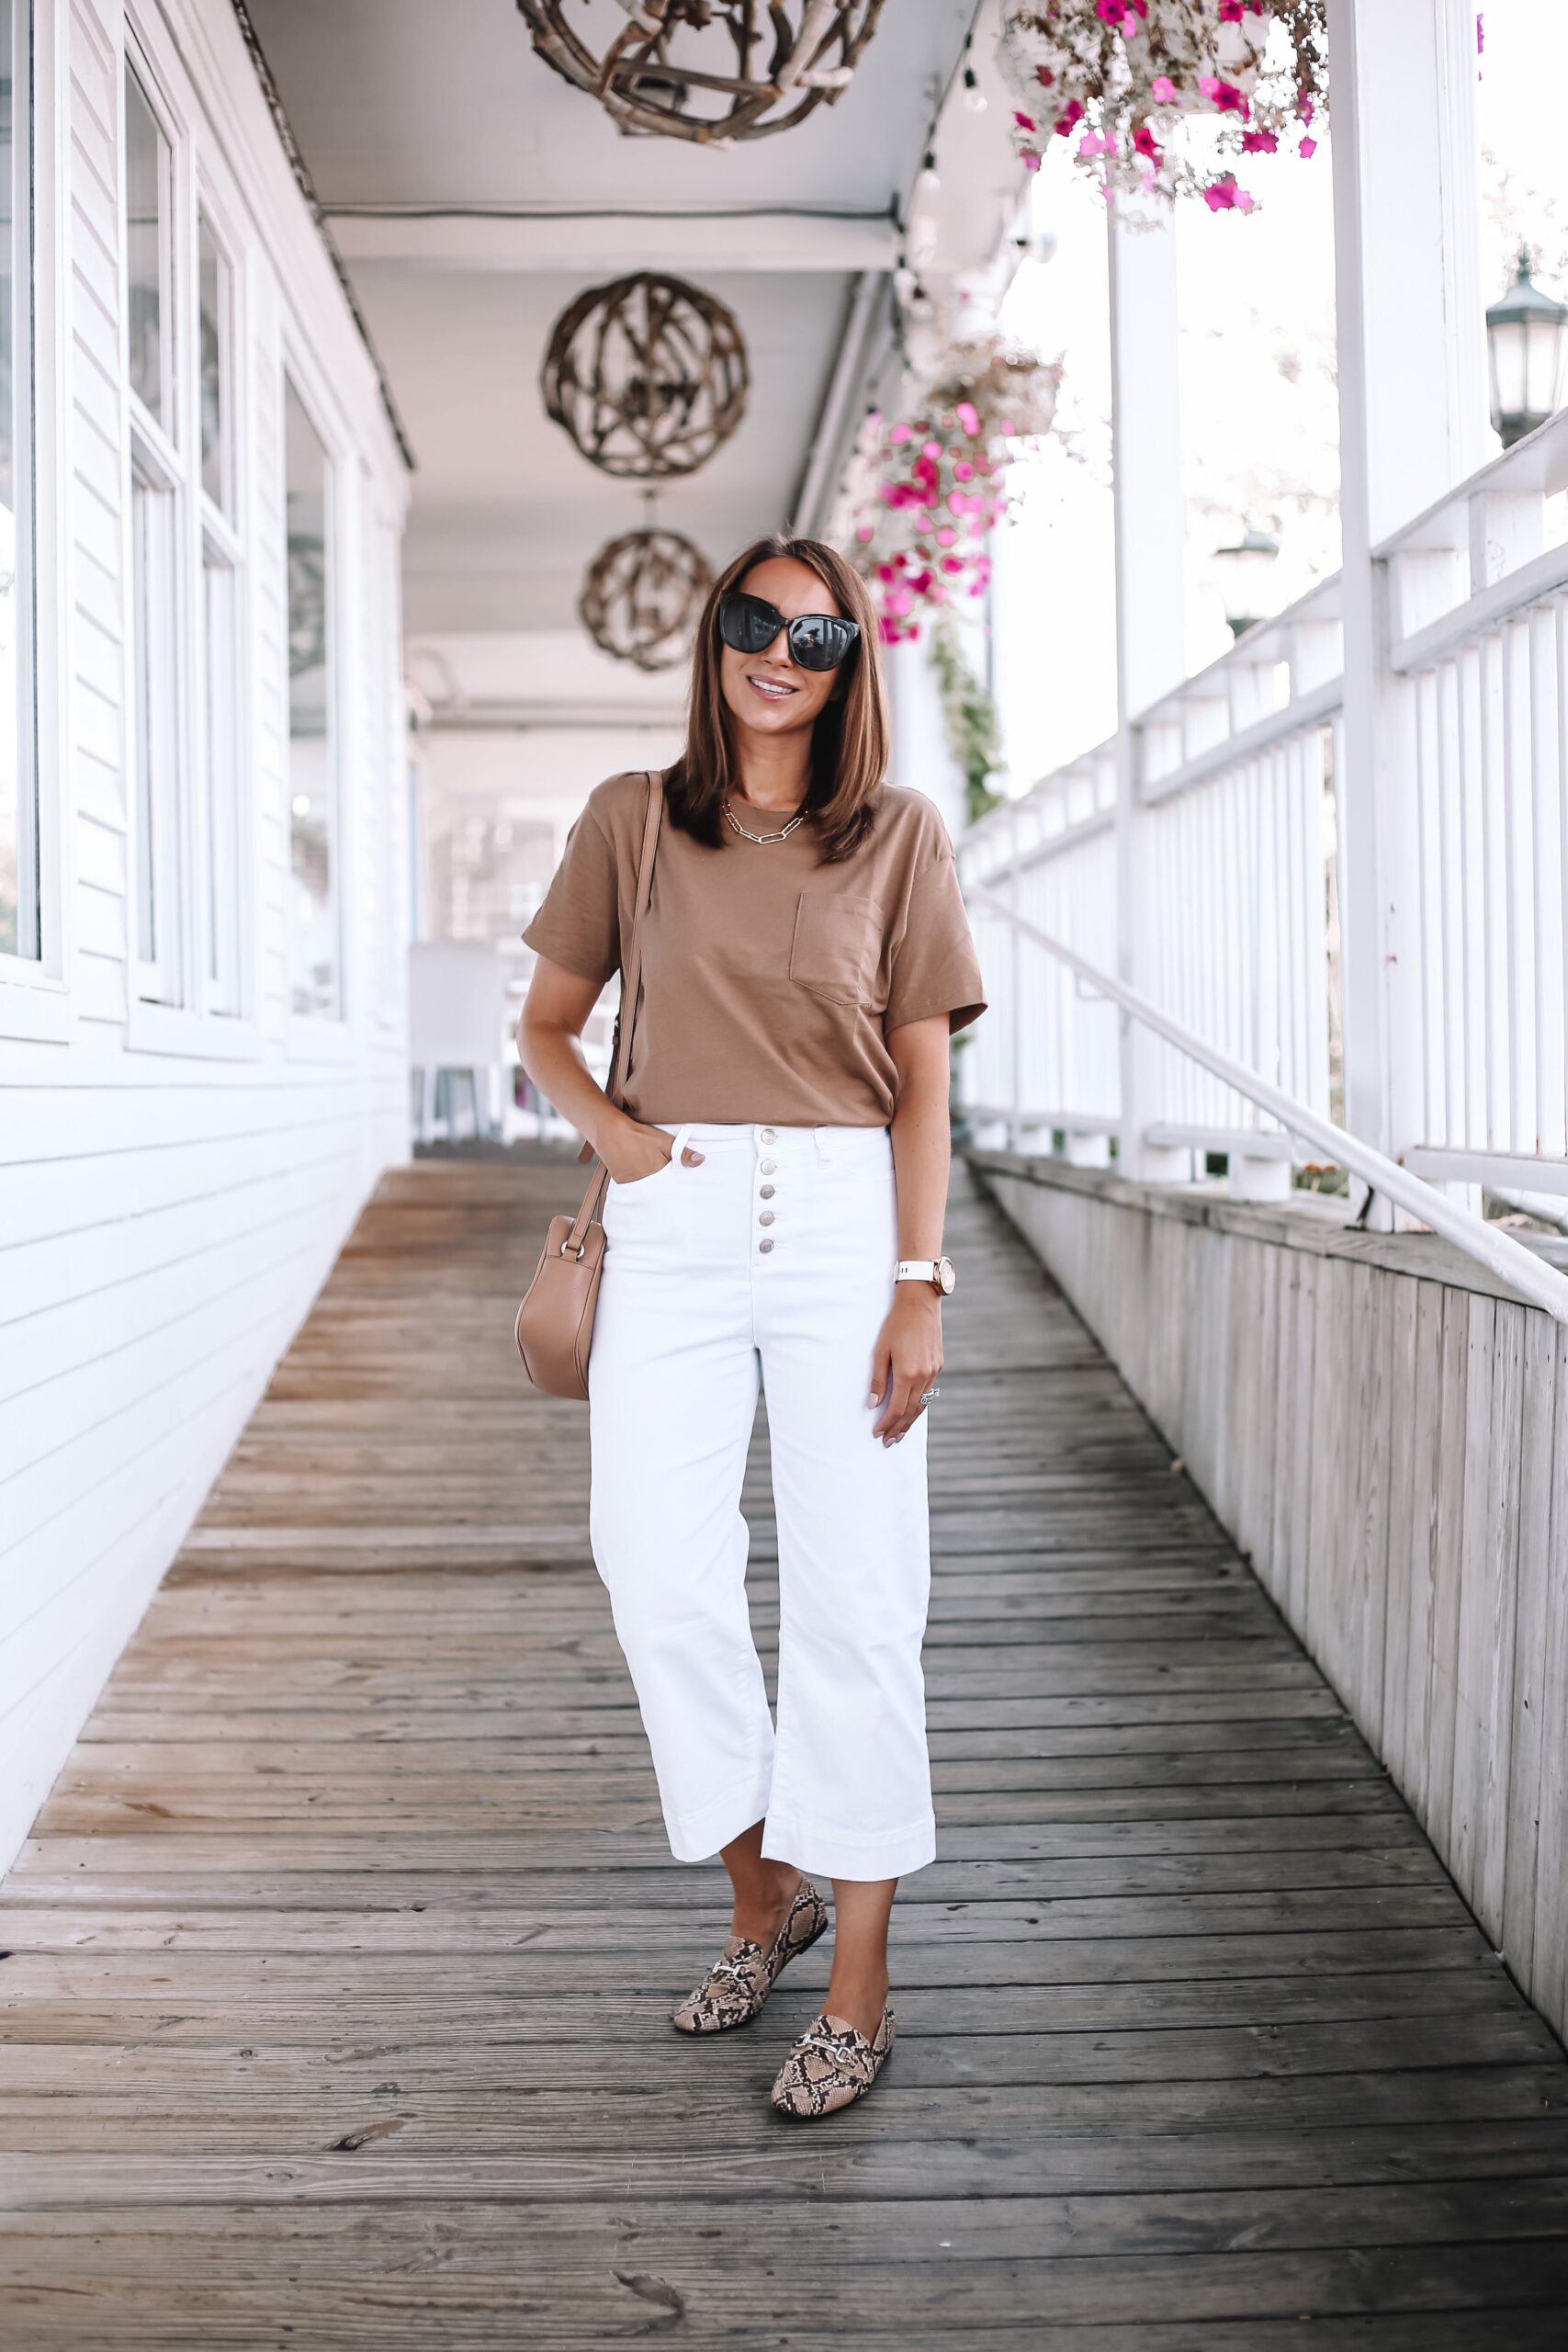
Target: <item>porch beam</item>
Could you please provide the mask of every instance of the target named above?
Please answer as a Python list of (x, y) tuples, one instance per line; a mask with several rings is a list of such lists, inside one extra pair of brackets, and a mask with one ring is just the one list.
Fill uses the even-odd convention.
[(334, 243), (346, 262), (391, 262), (412, 269), (621, 274), (640, 268), (744, 272), (777, 270), (855, 272), (891, 269), (897, 257), (897, 234), (889, 213), (738, 207), (685, 213), (678, 209), (605, 208), (590, 211), (431, 206), (416, 208), (390, 204), (329, 208), (327, 214)]

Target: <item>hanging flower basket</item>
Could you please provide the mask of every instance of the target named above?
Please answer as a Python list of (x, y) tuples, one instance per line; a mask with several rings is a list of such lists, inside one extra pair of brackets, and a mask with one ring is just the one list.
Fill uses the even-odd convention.
[[(1035, 0), (1035, 6), (1005, 6), (997, 59), (1014, 101), (1014, 139), (1020, 156), (1033, 168), (1059, 141), (1111, 192), (1198, 197), (1213, 210), (1251, 210), (1254, 198), (1236, 177), (1249, 155), (1293, 147), (1305, 159), (1315, 151), (1312, 127), (1326, 114), (1325, 0)], [(1204, 139), (1201, 156), (1189, 153), (1188, 124), (1200, 118), (1218, 125), (1218, 138)]]
[(847, 550), (873, 591), (885, 643), (918, 638), (923, 616), (983, 594), (990, 573), (989, 535), (1010, 508), (1003, 473), (1011, 445), (1050, 430), (1061, 368), (995, 335), (948, 346), (925, 392), (908, 414), (893, 420), (874, 412), (864, 422), (830, 534)]

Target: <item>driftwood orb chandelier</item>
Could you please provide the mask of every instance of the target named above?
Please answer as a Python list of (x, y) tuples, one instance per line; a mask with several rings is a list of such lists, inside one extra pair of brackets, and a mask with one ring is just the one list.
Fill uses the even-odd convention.
[(875, 28), (884, 0), (517, 0), (539, 54), (570, 82), (597, 96), (622, 130), (721, 145), (791, 129), (821, 103), (834, 101), (848, 84)]
[(613, 476), (644, 481), (687, 474), (700, 467), (734, 432), (744, 415), (750, 379), (745, 345), (735, 315), (713, 295), (679, 278), (645, 271), (583, 292), (557, 320), (545, 358), (541, 384), (546, 410), (592, 464)]
[(579, 614), (592, 639), (609, 654), (648, 672), (669, 668), (682, 659), (713, 575), (700, 549), (682, 534), (649, 526), (613, 539), (601, 549), (586, 573), (579, 601)]

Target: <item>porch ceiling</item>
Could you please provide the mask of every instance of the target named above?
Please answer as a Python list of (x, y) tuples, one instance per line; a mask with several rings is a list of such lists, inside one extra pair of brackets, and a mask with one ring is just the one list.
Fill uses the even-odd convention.
[(786, 518), (797, 489), (859, 269), (891, 262), (890, 207), (905, 207), (932, 111), (960, 53), (974, 0), (896, 0), (843, 98), (791, 132), (716, 153), (675, 141), (623, 138), (591, 97), (570, 87), (536, 58), (513, 0), (249, 0), (251, 16), (378, 347), (418, 458), (405, 559), (406, 622), (411, 633), (508, 631), (569, 625), (582, 571), (604, 539), (641, 519), (637, 490), (599, 474), (543, 416), (536, 380), (552, 321), (579, 289), (642, 265), (690, 273), (736, 310), (750, 347), (754, 388), (743, 426), (698, 475), (661, 494), (660, 515), (718, 560), (747, 536)]

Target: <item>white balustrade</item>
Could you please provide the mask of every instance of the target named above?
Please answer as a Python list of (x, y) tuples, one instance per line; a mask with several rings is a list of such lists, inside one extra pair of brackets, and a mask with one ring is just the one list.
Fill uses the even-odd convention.
[(1403, 746), (1414, 835), (1418, 984), (1408, 992), (1410, 1032), (1400, 1042), (1416, 1078), (1404, 1158), (1427, 1175), (1447, 1181), (1568, 1193), (1568, 544), (1548, 545), (1549, 524), (1560, 529), (1568, 468), (1568, 416), (1559, 416), (1376, 551), (1386, 578), (1390, 672), (1403, 683)]
[[(1377, 650), (1376, 684), (1390, 696), (1393, 775), (1386, 797), (1400, 834), (1382, 858), (1391, 896), (1381, 1012), (1393, 1159), (1477, 1204), (1480, 1187), (1568, 1194), (1568, 412), (1373, 550), (1385, 630)], [(1335, 900), (1358, 888), (1343, 810), (1366, 782), (1347, 769), (1337, 580), (1331, 580), (1134, 719), (1129, 918), (1137, 987), (1175, 1023), (1319, 1117), (1340, 1114), (1336, 1064)], [(994, 914), (976, 915), (994, 1012), (968, 1058), (964, 1095), (983, 1135), (1108, 1138), (1128, 1160), (1188, 1174), (1201, 1152), (1227, 1153), (1244, 1189), (1280, 1189), (1289, 1152), (1280, 1122), (1178, 1047), (1152, 1043), (1141, 1070), (1136, 1137), (1122, 1133), (1114, 1013), (1104, 999)], [(1119, 907), (1112, 836), (1119, 738), (988, 816), (961, 844), (964, 879), (1105, 971), (1118, 969)], [(1276, 1183), (1257, 1181), (1271, 1152), (1281, 1164)]]

